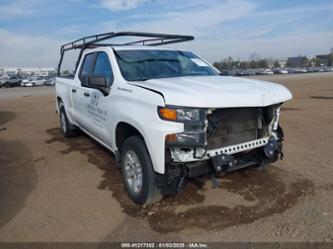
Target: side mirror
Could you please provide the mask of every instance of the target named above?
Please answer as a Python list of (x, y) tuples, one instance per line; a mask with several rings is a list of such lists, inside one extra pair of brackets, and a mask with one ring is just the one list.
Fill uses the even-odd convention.
[(107, 83), (106, 79), (104, 75), (89, 75), (87, 81), (88, 87), (94, 88), (100, 90), (104, 95), (108, 95), (110, 91), (110, 89), (107, 85)]

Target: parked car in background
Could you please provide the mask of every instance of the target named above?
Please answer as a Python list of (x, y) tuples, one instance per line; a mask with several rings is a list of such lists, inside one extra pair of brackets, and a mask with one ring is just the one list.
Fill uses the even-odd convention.
[(46, 75), (44, 85), (53, 86), (55, 85), (55, 77), (47, 76)]
[(220, 75), (224, 76), (228, 76), (231, 75), (229, 71), (227, 70), (220, 70)]
[(263, 72), (263, 74), (268, 75), (272, 75), (275, 73), (270, 69), (265, 69)]
[(248, 76), (249, 75), (247, 71), (248, 70), (242, 69), (238, 69), (236, 72), (236, 76)]
[(25, 86), (25, 84), (29, 83), (30, 79), (31, 78), (24, 78), (23, 80), (22, 78), (21, 85), (21, 86)]
[(43, 78), (45, 77), (39, 76), (35, 76), (31, 77), (29, 79), (25, 80), (22, 81), (22, 86), (26, 87), (39, 86), (44, 85), (45, 81), (47, 81)]
[(331, 70), (331, 68), (327, 67), (325, 67), (323, 68), (324, 72), (330, 72)]
[(284, 68), (279, 68), (275, 70), (274, 73), (279, 74), (288, 74), (288, 70)]
[(308, 72), (307, 69), (303, 68), (296, 68), (295, 71), (295, 73), (307, 73)]
[(0, 88), (5, 82), (6, 78), (5, 77), (1, 77), (0, 80)]
[(307, 70), (307, 72), (311, 73), (316, 72), (317, 72), (315, 68), (316, 67), (308, 67)]
[(288, 72), (288, 74), (292, 74), (296, 72), (297, 71), (293, 68), (286, 68), (285, 70), (289, 71)]
[(15, 76), (9, 76), (11, 77), (4, 78), (0, 80), (0, 87), (8, 87), (6, 88), (11, 87), (20, 86), (21, 82), (21, 79), (17, 76), (13, 75)]
[(247, 72), (249, 76), (256, 75), (257, 70), (255, 69), (247, 69)]

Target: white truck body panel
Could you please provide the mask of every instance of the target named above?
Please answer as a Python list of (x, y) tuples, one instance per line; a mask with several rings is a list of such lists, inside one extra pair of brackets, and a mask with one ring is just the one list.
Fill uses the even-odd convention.
[(291, 99), (292, 95), (288, 89), (281, 85), (257, 80), (223, 76), (189, 76), (187, 77), (170, 78), (160, 79), (153, 79), (138, 83), (134, 83), (157, 91), (163, 93), (167, 105), (186, 106), (190, 107), (213, 108), (244, 107), (262, 107), (284, 102)]

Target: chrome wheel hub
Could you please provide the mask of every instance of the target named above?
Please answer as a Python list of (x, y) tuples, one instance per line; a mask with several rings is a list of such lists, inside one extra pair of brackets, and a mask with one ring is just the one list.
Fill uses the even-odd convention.
[(124, 158), (124, 165), (125, 177), (128, 185), (130, 189), (133, 193), (137, 194), (141, 191), (142, 187), (142, 183), (143, 179), (142, 174), (142, 169), (140, 161), (136, 153), (132, 150), (129, 151), (128, 150)]

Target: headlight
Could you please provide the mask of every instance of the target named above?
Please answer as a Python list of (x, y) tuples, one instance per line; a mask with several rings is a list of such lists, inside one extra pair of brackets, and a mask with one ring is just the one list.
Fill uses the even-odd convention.
[(185, 122), (187, 121), (192, 122), (200, 121), (201, 117), (200, 116), (200, 111), (199, 109), (187, 108), (175, 108), (163, 107), (159, 107), (158, 110), (159, 115), (161, 119), (172, 121)]
[(158, 113), (161, 119), (169, 121), (181, 122), (184, 123), (184, 130), (182, 133), (170, 134), (166, 136), (166, 144), (175, 146), (192, 147), (200, 147), (206, 145), (206, 110), (204, 109), (185, 108), (159, 107), (158, 109)]

